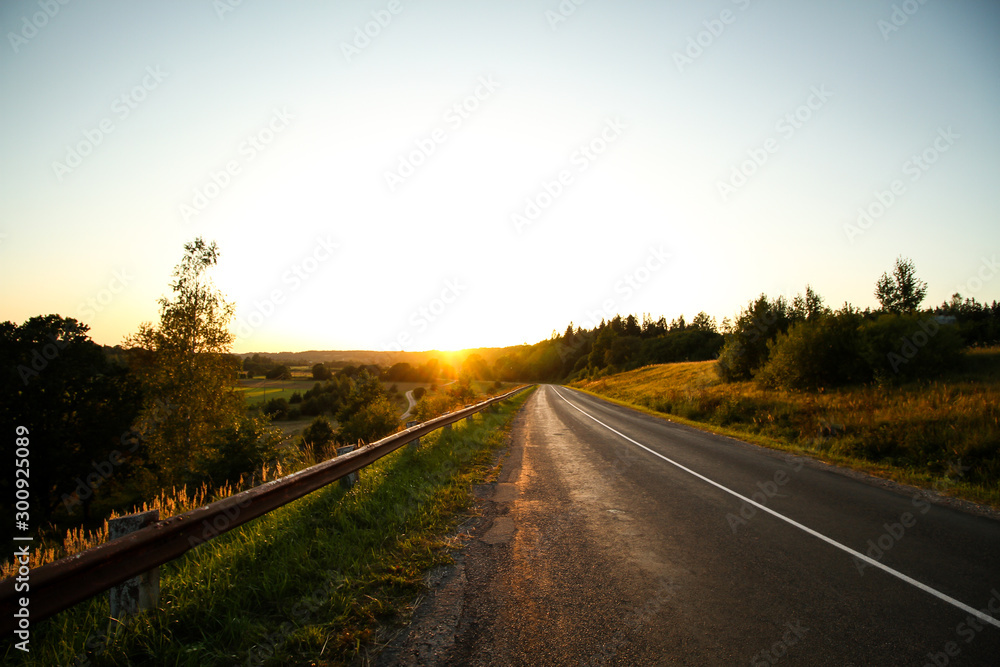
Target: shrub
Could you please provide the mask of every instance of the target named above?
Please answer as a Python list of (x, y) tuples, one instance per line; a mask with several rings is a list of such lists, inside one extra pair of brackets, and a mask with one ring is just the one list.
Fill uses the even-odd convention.
[(413, 396), (415, 400), (419, 401), (426, 393), (426, 389), (423, 387), (418, 387), (413, 390)]
[(289, 406), (288, 401), (283, 398), (275, 398), (267, 401), (263, 409), (263, 413), (273, 419), (283, 419), (287, 417)]
[(340, 440), (346, 444), (353, 444), (360, 440), (368, 443), (379, 439), (393, 432), (399, 424), (398, 414), (390, 401), (384, 396), (379, 396), (359, 409), (341, 422), (340, 435)]
[(940, 325), (932, 316), (921, 314), (883, 314), (874, 321), (866, 322), (861, 328), (863, 343), (863, 356), (870, 368), (874, 378), (882, 382), (903, 381), (931, 377), (959, 363), (961, 356), (961, 338), (953, 325)]
[(317, 416), (321, 414), (323, 410), (319, 398), (312, 396), (303, 401), (301, 405), (301, 414), (308, 416)]
[(333, 441), (335, 434), (333, 427), (326, 417), (320, 416), (313, 420), (304, 430), (302, 436), (303, 441), (306, 445), (317, 449), (321, 449)]
[(753, 373), (767, 361), (769, 352), (768, 342), (787, 329), (789, 324), (789, 308), (783, 296), (771, 301), (763, 294), (745, 308), (741, 310), (719, 353), (717, 371), (721, 379), (726, 382), (731, 382), (751, 379)]
[(282, 435), (280, 430), (269, 425), (261, 419), (244, 418), (237, 425), (224, 428), (214, 433), (208, 449), (214, 453), (209, 459), (200, 461), (196, 467), (204, 471), (204, 478), (188, 480), (195, 482), (208, 481), (215, 485), (237, 481), (240, 476), (258, 470), (264, 465), (276, 461), (285, 462), (288, 453), (280, 447)]
[(855, 311), (848, 310), (833, 314), (795, 323), (768, 344), (769, 352), (767, 362), (754, 375), (765, 386), (793, 389), (812, 389), (867, 381), (872, 373), (862, 357), (862, 341), (859, 329), (861, 315)]

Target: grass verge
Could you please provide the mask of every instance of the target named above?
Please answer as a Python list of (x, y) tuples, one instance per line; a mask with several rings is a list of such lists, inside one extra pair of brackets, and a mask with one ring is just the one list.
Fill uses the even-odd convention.
[(482, 481), (496, 450), (505, 443), (511, 420), (531, 393), (527, 391), (501, 405), (498, 413), (480, 413), (470, 423), (462, 422), (423, 439), (419, 449), (402, 448), (362, 470), (359, 483), (348, 492), (333, 484), (205, 544), (161, 568), (160, 608), (121, 623), (110, 617), (107, 596), (97, 596), (33, 627), (29, 654), (15, 649), (10, 638), (0, 643), (3, 664), (22, 665), (280, 665), (289, 664), (340, 665), (363, 658), (379, 645), (384, 628), (395, 624), (424, 587), (424, 573), (430, 567), (450, 561), (446, 535), (472, 505), (471, 486)]
[(650, 366), (590, 381), (574, 383), (575, 388), (657, 416), (765, 446), (803, 454), (906, 484), (930, 487), (948, 495), (1000, 508), (1000, 349), (969, 351), (965, 366), (938, 380), (891, 386), (866, 385), (813, 392), (766, 390), (753, 382), (721, 383), (715, 373), (714, 362), (691, 362)]

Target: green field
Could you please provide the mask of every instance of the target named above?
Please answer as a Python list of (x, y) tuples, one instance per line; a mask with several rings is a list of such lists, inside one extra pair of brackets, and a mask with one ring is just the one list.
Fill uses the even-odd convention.
[(277, 398), (290, 399), (293, 393), (297, 392), (303, 394), (314, 386), (316, 381), (311, 379), (305, 380), (272, 380), (256, 379), (248, 380), (242, 379), (237, 381), (237, 391), (243, 393), (248, 405), (253, 405)]

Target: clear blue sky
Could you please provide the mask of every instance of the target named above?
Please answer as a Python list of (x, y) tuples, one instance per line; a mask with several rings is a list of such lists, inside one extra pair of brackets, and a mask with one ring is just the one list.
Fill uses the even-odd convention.
[[(874, 305), (872, 285), (900, 254), (913, 259), (935, 305), (957, 291), (985, 302), (1000, 298), (1000, 275), (980, 282), (976, 274), (1000, 249), (1000, 5), (994, 2), (654, 2), (594, 0), (483, 2), (292, 2), (70, 3), (8, 1), (0, 5), (0, 119), (0, 278), (3, 286), (0, 319), (20, 320), (53, 312), (85, 321), (96, 341), (114, 345), (144, 321), (153, 321), (185, 242), (199, 235), (218, 242), (223, 255), (213, 279), (237, 306), (237, 350), (454, 348), (535, 342), (572, 321), (585, 325), (614, 312), (730, 316), (758, 293), (795, 295), (809, 282), (830, 304)], [(874, 214), (859, 226), (859, 207)]]

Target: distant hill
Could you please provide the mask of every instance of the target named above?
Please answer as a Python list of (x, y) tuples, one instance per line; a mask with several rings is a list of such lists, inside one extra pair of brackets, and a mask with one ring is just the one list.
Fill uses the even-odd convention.
[(397, 363), (405, 362), (415, 366), (434, 358), (451, 363), (459, 363), (472, 353), (479, 353), (490, 365), (498, 357), (512, 348), (477, 348), (458, 351), (388, 351), (366, 350), (313, 350), (297, 352), (268, 352), (264, 351), (241, 353), (237, 356), (243, 357), (260, 354), (272, 359), (279, 363), (292, 366), (301, 366), (329, 362), (355, 365), (366, 364), (376, 364), (385, 369)]

